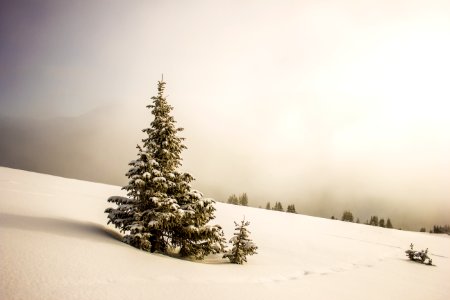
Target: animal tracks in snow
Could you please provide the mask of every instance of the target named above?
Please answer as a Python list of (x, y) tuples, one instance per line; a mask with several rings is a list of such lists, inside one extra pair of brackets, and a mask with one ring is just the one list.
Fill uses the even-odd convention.
[(347, 272), (358, 269), (365, 268), (371, 268), (375, 265), (365, 262), (359, 263), (348, 263), (331, 267), (327, 269), (313, 270), (306, 270), (299, 272), (295, 272), (291, 274), (287, 275), (283, 275), (279, 274), (274, 276), (258, 278), (254, 278), (253, 282), (258, 283), (280, 283), (284, 282), (289, 281), (301, 280), (311, 276), (322, 276), (331, 275), (343, 272)]

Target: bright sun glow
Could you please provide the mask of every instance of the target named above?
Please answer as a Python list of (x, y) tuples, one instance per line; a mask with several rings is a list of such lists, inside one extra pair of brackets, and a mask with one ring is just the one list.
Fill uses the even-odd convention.
[(348, 92), (375, 98), (386, 103), (386, 106), (396, 111), (400, 116), (406, 112), (419, 115), (423, 113), (424, 106), (438, 112), (449, 108), (450, 90), (448, 83), (450, 79), (450, 41), (444, 33), (432, 32), (423, 32), (421, 33), (396, 35), (384, 41), (380, 41), (379, 45), (373, 49), (368, 49), (365, 55), (356, 60), (348, 69), (341, 82), (338, 78), (338, 84), (346, 86)]

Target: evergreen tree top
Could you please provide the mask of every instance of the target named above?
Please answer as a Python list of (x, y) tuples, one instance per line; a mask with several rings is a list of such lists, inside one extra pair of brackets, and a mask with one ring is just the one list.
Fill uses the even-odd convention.
[(183, 143), (184, 138), (178, 136), (177, 133), (184, 130), (181, 128), (177, 128), (175, 119), (171, 114), (173, 107), (169, 105), (164, 94), (165, 86), (164, 80), (158, 81), (158, 95), (152, 97), (152, 103), (146, 107), (151, 109), (151, 112), (154, 117), (152, 122), (150, 123), (150, 127), (142, 130), (149, 136), (142, 140), (143, 146), (147, 151), (159, 165), (159, 169), (165, 173), (172, 173), (180, 166), (182, 161), (181, 154), (182, 150), (187, 148)]

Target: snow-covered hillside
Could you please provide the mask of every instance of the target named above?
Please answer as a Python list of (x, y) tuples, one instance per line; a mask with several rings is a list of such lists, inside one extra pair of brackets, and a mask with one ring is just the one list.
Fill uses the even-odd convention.
[[(215, 222), (223, 226), (227, 239), (232, 236), (234, 222), (245, 218), (250, 221), (251, 238), (259, 247), (257, 255), (248, 257), (248, 264), (234, 265), (218, 256), (212, 256), (201, 262), (193, 262), (137, 250), (119, 241), (119, 234), (111, 227), (106, 226), (106, 216), (103, 212), (108, 205), (106, 199), (112, 195), (124, 195), (119, 187), (62, 178), (0, 167), (0, 299), (241, 299), (428, 299), (450, 299), (450, 236), (401, 231), (312, 217), (218, 203)], [(419, 249), (428, 247), (435, 267), (409, 261), (404, 252), (412, 242)]]

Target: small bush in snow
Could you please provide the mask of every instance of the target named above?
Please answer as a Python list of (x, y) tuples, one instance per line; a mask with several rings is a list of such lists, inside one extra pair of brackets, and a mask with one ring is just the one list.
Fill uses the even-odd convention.
[(224, 254), (223, 258), (228, 258), (231, 263), (242, 264), (247, 261), (245, 256), (256, 254), (257, 246), (253, 243), (249, 237), (250, 231), (248, 231), (247, 226), (251, 223), (242, 219), (241, 224), (234, 222), (236, 227), (235, 226), (235, 231), (234, 235), (229, 242), (233, 244), (233, 249)]

